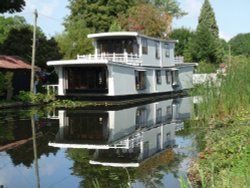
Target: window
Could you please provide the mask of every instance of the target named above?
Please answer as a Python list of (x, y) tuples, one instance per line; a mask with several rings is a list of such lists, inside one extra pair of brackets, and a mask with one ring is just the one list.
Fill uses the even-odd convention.
[(143, 38), (142, 41), (142, 53), (144, 54), (148, 54), (148, 48), (147, 39)]
[(144, 142), (143, 145), (143, 157), (144, 159), (148, 157), (149, 155), (149, 142), (147, 141), (148, 142)]
[(171, 73), (168, 69), (168, 71), (166, 71), (166, 82), (167, 84), (171, 84)]
[(172, 85), (174, 86), (178, 86), (179, 84), (179, 74), (178, 70), (174, 70), (171, 72), (172, 78)]
[(160, 70), (156, 70), (156, 82), (157, 84), (161, 84), (161, 71)]
[(170, 57), (170, 51), (169, 44), (165, 43), (164, 46), (165, 53), (165, 57)]
[(146, 108), (139, 108), (138, 110), (137, 108), (136, 115), (136, 126), (137, 130), (138, 128), (142, 128), (142, 127), (146, 126), (147, 118), (147, 112)]
[(135, 76), (136, 88), (137, 90), (141, 90), (146, 89), (146, 72), (144, 71), (135, 71)]
[(155, 55), (156, 59), (160, 59), (160, 47), (159, 42), (156, 42), (155, 45)]
[(168, 121), (172, 119), (172, 109), (170, 105), (166, 107), (166, 121)]
[(156, 122), (157, 124), (162, 122), (162, 109), (160, 108), (158, 108), (156, 112)]
[(158, 133), (156, 138), (157, 146), (157, 151), (160, 151), (161, 149), (161, 133)]

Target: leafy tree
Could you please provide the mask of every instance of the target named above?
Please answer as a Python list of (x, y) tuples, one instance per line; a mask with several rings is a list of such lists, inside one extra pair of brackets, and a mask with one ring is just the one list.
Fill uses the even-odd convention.
[(27, 25), (27, 24), (24, 18), (20, 16), (9, 17), (5, 18), (4, 16), (0, 16), (0, 44), (4, 42), (3, 41), (7, 38), (9, 33), (11, 29), (19, 29)]
[(189, 45), (189, 49), (188, 49), (190, 57), (193, 61), (203, 61), (211, 63), (220, 63), (222, 59), (223, 55), (223, 51), (221, 42), (218, 35), (219, 31), (215, 18), (215, 15), (211, 6), (209, 0), (205, 0), (201, 10), (201, 15), (200, 13), (197, 29), (195, 34), (190, 41)]
[(170, 34), (170, 38), (173, 39), (178, 40), (178, 43), (176, 44), (175, 53), (177, 56), (184, 56), (184, 51), (187, 49), (190, 38), (192, 37), (194, 33), (188, 29), (184, 28), (179, 28), (181, 29), (176, 29), (171, 32)]
[(80, 20), (76, 22), (71, 22), (67, 24), (67, 31), (57, 36), (56, 37), (56, 41), (58, 42), (60, 50), (66, 60), (67, 59), (76, 58), (77, 54), (85, 54), (90, 53), (93, 51), (93, 47), (90, 39), (87, 38), (87, 34), (91, 32), (91, 30), (87, 28), (86, 28), (84, 20)]
[(25, 5), (25, 0), (1, 0), (0, 7), (0, 13), (4, 13), (9, 12), (9, 13), (20, 12), (22, 11)]
[(187, 13), (180, 9), (179, 3), (175, 0), (151, 0), (153, 1), (148, 1), (156, 7), (156, 9), (160, 11), (163, 18), (164, 18), (166, 27), (165, 33), (168, 37), (169, 34), (172, 30), (172, 22), (173, 18), (179, 18), (187, 14)]
[(80, 20), (84, 20), (85, 22), (85, 26), (90, 29), (94, 32), (107, 32), (109, 29), (113, 21), (117, 16), (119, 14), (126, 12), (128, 8), (132, 6), (134, 4), (135, 0), (91, 0), (93, 1), (87, 0), (70, 0), (69, 2), (70, 4), (68, 8), (70, 9), (70, 14), (65, 21), (66, 32), (68, 28), (68, 24), (72, 24), (74, 22), (79, 22)]
[(160, 12), (151, 5), (149, 4), (142, 4), (134, 6), (128, 10), (127, 14), (123, 15), (121, 15), (118, 19), (118, 21), (122, 28), (123, 28), (128, 31), (136, 31), (143, 34), (150, 36), (157, 37), (164, 37), (165, 25), (165, 23), (163, 17), (162, 17)]
[(247, 34), (239, 34), (234, 37), (229, 41), (229, 45), (231, 46), (232, 55), (244, 55), (248, 57), (250, 57), (250, 33), (245, 33)]
[[(31, 30), (29, 26), (24, 27), (20, 29), (13, 29), (9, 32), (8, 36), (4, 41), (0, 47), (1, 54), (13, 56), (18, 56), (26, 60), (27, 62), (31, 62), (32, 46), (33, 31)], [(36, 65), (40, 67), (41, 68), (47, 69), (46, 61), (56, 59), (61, 59), (61, 54), (59, 53), (59, 49), (56, 42), (53, 38), (48, 40), (47, 40), (45, 36), (41, 31), (42, 30), (38, 30), (37, 41), (36, 61)]]

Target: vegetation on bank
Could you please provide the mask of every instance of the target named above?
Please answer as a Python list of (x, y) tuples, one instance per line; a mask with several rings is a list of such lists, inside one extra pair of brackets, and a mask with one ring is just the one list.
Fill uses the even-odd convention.
[(202, 187), (250, 187), (250, 138), (250, 84), (250, 75), (250, 59), (243, 57), (234, 57), (231, 63), (227, 65), (227, 70), (226, 75), (220, 75), (219, 82), (215, 83), (209, 82), (197, 88), (193, 94), (202, 96), (201, 102), (197, 104), (195, 112), (196, 126), (204, 126), (206, 130), (206, 137), (205, 135), (206, 146), (204, 150), (199, 154), (198, 159), (191, 168), (189, 173), (189, 177), (192, 182), (195, 182)]

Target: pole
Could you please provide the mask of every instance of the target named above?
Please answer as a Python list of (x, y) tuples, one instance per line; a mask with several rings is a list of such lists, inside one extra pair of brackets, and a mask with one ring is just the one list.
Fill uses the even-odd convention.
[(33, 152), (35, 165), (36, 177), (37, 183), (36, 181), (37, 185), (37, 188), (40, 188), (40, 184), (39, 169), (38, 163), (37, 152), (37, 148), (36, 137), (35, 124), (34, 115), (32, 115), (31, 118), (32, 133), (33, 147)]
[(38, 14), (36, 9), (35, 8), (34, 15), (34, 20), (33, 35), (33, 39), (32, 52), (32, 56), (31, 71), (31, 77), (30, 88), (30, 92), (34, 93), (34, 77), (35, 73), (34, 72), (35, 60), (36, 44), (36, 30), (37, 20)]

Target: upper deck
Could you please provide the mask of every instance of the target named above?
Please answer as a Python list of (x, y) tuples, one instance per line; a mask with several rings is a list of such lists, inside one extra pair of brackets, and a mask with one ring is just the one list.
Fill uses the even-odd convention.
[(173, 66), (177, 64), (183, 63), (183, 58), (177, 57), (177, 59), (174, 55), (174, 51), (176, 40), (170, 40), (158, 39), (142, 35), (136, 32), (110, 32), (106, 33), (102, 33), (90, 34), (87, 37), (93, 39), (93, 43), (95, 51), (94, 54), (84, 55), (77, 55), (77, 60), (59, 61), (52, 61), (48, 62), (48, 65), (59, 65), (82, 64), (96, 64), (100, 63), (105, 64), (109, 62), (132, 65), (133, 66), (141, 66), (164, 67)]

